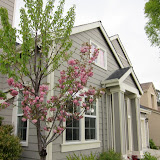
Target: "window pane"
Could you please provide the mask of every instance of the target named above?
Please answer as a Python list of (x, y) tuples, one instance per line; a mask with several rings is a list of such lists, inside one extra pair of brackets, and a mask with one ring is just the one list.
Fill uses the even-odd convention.
[(96, 118), (92, 118), (86, 117), (85, 120), (85, 139), (95, 139), (95, 138), (96, 133), (95, 135), (96, 128)]
[(91, 114), (92, 115), (96, 115), (96, 102), (95, 100), (92, 104), (91, 109), (92, 107)]
[(100, 50), (99, 51), (99, 64), (103, 67), (105, 67), (105, 60), (104, 51)]
[(72, 140), (72, 129), (66, 129), (66, 140)]
[(67, 120), (66, 123), (66, 127), (72, 127), (72, 120)]
[(90, 128), (95, 128), (95, 118), (90, 118)]
[(22, 114), (23, 112), (21, 106), (23, 105), (21, 103), (23, 99), (23, 95), (22, 91), (19, 91), (18, 98), (18, 114)]
[(18, 126), (17, 127), (18, 133), (17, 133), (20, 138), (22, 141), (26, 141), (27, 131), (27, 121), (23, 122), (22, 120), (22, 116), (19, 116), (18, 119), (18, 125), (17, 123)]
[(85, 129), (85, 139), (90, 139), (89, 135), (90, 135), (89, 131), (91, 131), (89, 129)]
[(79, 140), (79, 129), (73, 129), (73, 140)]
[(89, 128), (89, 118), (86, 117), (85, 120), (85, 128)]
[[(92, 44), (91, 49), (91, 57), (93, 55), (95, 47), (96, 48), (98, 47), (96, 45), (92, 43), (91, 46)], [(96, 58), (95, 63), (97, 63), (97, 59)]]
[(73, 123), (73, 127), (79, 127), (79, 120), (74, 120)]
[(90, 135), (91, 133), (90, 138), (91, 139), (95, 139), (95, 129), (90, 129)]

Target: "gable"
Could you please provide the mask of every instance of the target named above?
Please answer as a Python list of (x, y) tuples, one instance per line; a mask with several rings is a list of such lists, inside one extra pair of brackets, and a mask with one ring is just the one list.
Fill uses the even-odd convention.
[[(107, 53), (107, 70), (105, 70), (95, 65), (94, 66), (94, 70), (96, 75), (101, 77), (101, 80), (103, 80), (110, 76), (113, 72), (120, 68), (120, 66), (115, 57), (109, 45), (106, 41), (100, 29), (99, 28), (96, 28), (92, 29), (84, 31), (74, 34), (73, 34), (69, 37), (72, 39), (73, 43), (72, 47), (72, 51), (77, 48), (76, 52), (78, 56), (79, 49), (81, 45), (85, 42), (88, 42), (90, 44), (91, 41), (95, 43), (98, 47), (99, 46), (104, 49)], [(72, 55), (75, 56), (76, 58), (76, 55)]]
[(134, 80), (131, 74), (124, 80), (124, 83), (132, 87), (137, 88), (137, 85), (136, 85)]

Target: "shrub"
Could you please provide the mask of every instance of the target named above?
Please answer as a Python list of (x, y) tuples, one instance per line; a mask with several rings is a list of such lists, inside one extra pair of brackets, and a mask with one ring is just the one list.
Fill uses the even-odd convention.
[(158, 149), (158, 147), (157, 147), (152, 139), (149, 140), (150, 148), (153, 149), (159, 150)]
[(22, 149), (21, 147), (19, 138), (13, 135), (12, 136), (13, 127), (10, 125), (2, 125), (2, 118), (0, 118), (0, 160), (17, 160), (19, 157), (21, 153)]
[(150, 153), (146, 152), (145, 151), (144, 158), (141, 160), (157, 160), (157, 158), (156, 157), (151, 155)]
[(121, 153), (117, 153), (112, 150), (107, 151), (109, 152), (104, 152), (99, 155), (99, 159), (97, 160), (122, 160), (122, 158)]
[(72, 155), (67, 156), (67, 160), (97, 160), (97, 158), (96, 154), (92, 154), (92, 153), (89, 155), (81, 155), (83, 154), (77, 155), (75, 154), (71, 156)]

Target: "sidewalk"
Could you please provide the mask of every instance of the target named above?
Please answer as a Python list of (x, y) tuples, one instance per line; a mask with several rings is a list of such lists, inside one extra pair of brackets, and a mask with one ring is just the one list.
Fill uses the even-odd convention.
[(155, 156), (158, 160), (160, 160), (160, 150), (149, 149), (145, 149), (147, 150), (144, 150), (144, 152), (148, 152), (152, 154), (151, 155)]

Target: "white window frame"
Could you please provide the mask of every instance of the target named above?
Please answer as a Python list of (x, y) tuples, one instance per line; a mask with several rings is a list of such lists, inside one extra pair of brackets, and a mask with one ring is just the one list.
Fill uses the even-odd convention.
[[(99, 67), (103, 69), (107, 70), (107, 53), (105, 49), (101, 46), (99, 45), (95, 42), (91, 40), (90, 39), (90, 43), (91, 47), (93, 45), (97, 46), (95, 47), (98, 48), (100, 50), (104, 51), (105, 62), (104, 60), (105, 64), (105, 67), (101, 65), (99, 61), (99, 56), (97, 59), (98, 62), (95, 62), (94, 64)], [(91, 55), (89, 56), (92, 56), (92, 52)]]
[[(13, 108), (12, 117), (12, 123), (14, 127), (14, 133), (17, 137), (18, 135), (17, 136), (18, 132), (18, 117), (23, 116), (23, 114), (18, 114), (18, 98), (19, 94), (15, 99), (14, 105), (16, 106)], [(27, 120), (27, 130), (26, 137), (26, 141), (20, 141), (21, 145), (24, 146), (28, 146), (28, 142), (29, 132), (29, 120)]]
[[(66, 129), (63, 133), (63, 144), (61, 144), (61, 152), (65, 152), (81, 150), (87, 149), (98, 148), (100, 147), (101, 140), (100, 142), (99, 137), (99, 116), (98, 103), (98, 99), (96, 99), (96, 134), (95, 132), (96, 136), (96, 139), (86, 140), (85, 139), (85, 115), (83, 115), (84, 117), (78, 121), (80, 121), (79, 127), (80, 125), (80, 130), (79, 128), (80, 134), (79, 132), (80, 139), (77, 141), (66, 141)], [(64, 122), (63, 124), (65, 128), (66, 123)], [(84, 102), (84, 99), (83, 100)]]

